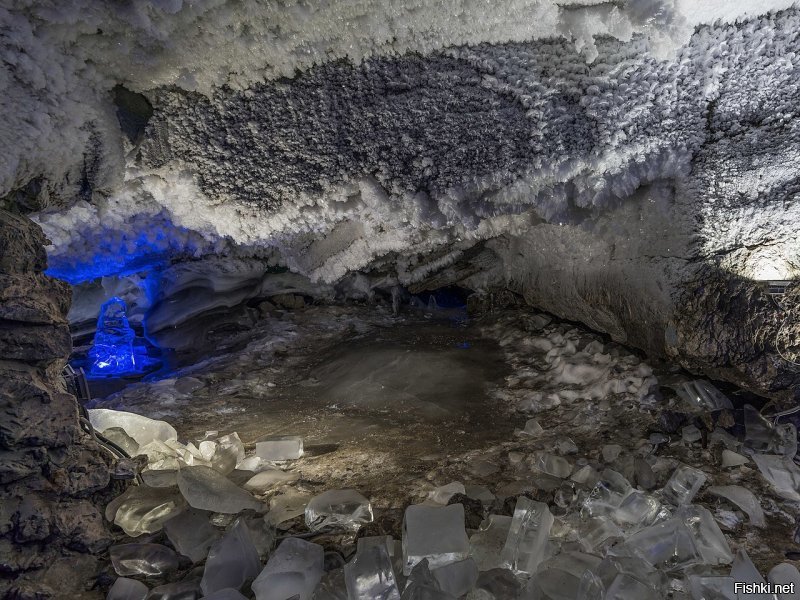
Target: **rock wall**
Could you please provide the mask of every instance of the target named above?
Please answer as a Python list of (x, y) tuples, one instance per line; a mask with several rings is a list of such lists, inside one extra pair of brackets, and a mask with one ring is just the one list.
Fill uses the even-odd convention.
[[(103, 551), (111, 541), (102, 515), (97, 506), (110, 482), (109, 465), (106, 454), (80, 429), (77, 399), (66, 392), (60, 373), (71, 350), (71, 339), (66, 317), (71, 299), (70, 285), (43, 275), (47, 262), (44, 246), (47, 241), (40, 228), (23, 216), (0, 210), (0, 598), (65, 598), (64, 593), (72, 584), (81, 585), (80, 573), (92, 575), (92, 560), (82, 555)], [(70, 572), (70, 581), (65, 581), (64, 572)]]

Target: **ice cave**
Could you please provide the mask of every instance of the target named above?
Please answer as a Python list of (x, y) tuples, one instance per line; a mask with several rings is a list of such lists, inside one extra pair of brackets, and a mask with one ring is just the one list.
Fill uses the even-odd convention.
[(800, 1), (768, 0), (0, 0), (0, 600), (800, 600), (800, 118)]

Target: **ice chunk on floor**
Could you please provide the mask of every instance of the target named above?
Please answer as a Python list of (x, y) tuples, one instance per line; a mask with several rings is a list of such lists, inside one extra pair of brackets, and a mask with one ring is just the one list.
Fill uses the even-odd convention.
[(533, 501), (521, 495), (517, 501), (507, 540), (501, 553), (501, 559), (504, 565), (516, 572), (521, 573), (534, 574), (538, 566), (546, 557), (545, 553), (549, 535), (554, 519), (547, 505), (540, 502)]
[(208, 595), (203, 596), (201, 600), (247, 600), (247, 598), (235, 589), (231, 588), (226, 588)]
[(739, 466), (746, 464), (748, 461), (747, 457), (727, 449), (723, 449), (721, 459), (722, 457), (722, 467), (727, 468)]
[(457, 503), (444, 507), (437, 507), (421, 505), (411, 505), (406, 509), (403, 524), (403, 544), (404, 574), (409, 575), (413, 567), (426, 557), (433, 568), (467, 558), (469, 551), (469, 541), (466, 534), (464, 509), (463, 505)]
[(294, 491), (289, 492), (273, 497), (270, 501), (268, 514), (266, 516), (267, 521), (274, 525), (279, 524), (304, 514), (306, 506), (311, 499), (309, 495)]
[(543, 562), (536, 573), (528, 582), (521, 598), (547, 598), (551, 600), (573, 600), (580, 597), (579, 592), (583, 575), (588, 570), (595, 570), (602, 560), (598, 557), (580, 552), (565, 552)]
[(463, 483), (459, 482), (453, 482), (440, 486), (429, 492), (427, 497), (423, 504), (427, 505), (446, 506), (453, 495), (466, 493), (466, 489)]
[(620, 505), (612, 512), (612, 517), (617, 524), (624, 529), (630, 531), (651, 525), (660, 516), (664, 516), (669, 515), (662, 508), (661, 502), (654, 496), (638, 490), (632, 490), (623, 500)]
[(788, 457), (776, 455), (768, 455), (756, 454), (752, 457), (764, 477), (773, 487), (779, 495), (786, 499), (796, 501), (800, 501), (800, 468)]
[(621, 446), (614, 444), (610, 444), (608, 445), (604, 445), (602, 449), (602, 454), (604, 462), (608, 463), (612, 463), (618, 458), (622, 451)]
[(259, 554), (253, 542), (248, 527), (240, 517), (234, 524), (224, 537), (213, 544), (209, 552), (200, 586), (204, 594), (208, 594), (227, 588), (239, 589), (247, 580), (255, 578), (261, 569)]
[(201, 593), (199, 579), (191, 578), (158, 586), (152, 589), (148, 595), (147, 600), (180, 600), (197, 598)]
[(545, 431), (536, 419), (530, 419), (526, 421), (522, 434), (535, 437), (541, 435)]
[(241, 486), (246, 490), (256, 493), (263, 493), (279, 485), (293, 482), (298, 480), (300, 476), (298, 472), (286, 472), (276, 468), (268, 468), (257, 473)]
[(356, 531), (363, 525), (372, 522), (373, 518), (372, 506), (368, 499), (355, 490), (349, 489), (342, 490), (329, 490), (311, 499), (305, 509), (305, 521), (308, 528), (314, 532), (329, 527), (334, 527)]
[(715, 576), (697, 575), (692, 574), (687, 577), (685, 587), (692, 600), (737, 600), (738, 596), (734, 590), (734, 579), (731, 577)]
[(660, 590), (653, 589), (652, 587), (632, 576), (624, 573), (620, 573), (615, 578), (607, 590), (603, 600), (663, 600), (664, 596)]
[(730, 564), (733, 558), (730, 548), (726, 539), (710, 511), (702, 506), (693, 505), (681, 508), (675, 514), (675, 518), (680, 519), (691, 533), (693, 537), (693, 542), (704, 563), (710, 565)]
[[(744, 549), (740, 549), (733, 562), (730, 576), (737, 582), (761, 584), (765, 584), (766, 582), (753, 563)], [(739, 591), (738, 600), (774, 600), (774, 595), (766, 593), (747, 593)]]
[(608, 516), (597, 516), (586, 520), (581, 524), (580, 531), (580, 545), (588, 552), (593, 551), (611, 542), (623, 537), (623, 532)]
[(681, 465), (675, 471), (662, 490), (662, 495), (665, 500), (675, 506), (680, 506), (690, 504), (707, 479), (705, 473), (688, 465)]
[(689, 506), (679, 510), (674, 517), (641, 530), (631, 536), (624, 542), (623, 547), (633, 555), (642, 558), (654, 567), (667, 570), (684, 568), (690, 566), (700, 564), (717, 565), (730, 563), (733, 558), (728, 543), (708, 510), (699, 506)]
[(247, 492), (236, 485), (212, 468), (203, 466), (183, 467), (178, 474), (178, 486), (186, 501), (194, 508), (228, 514), (235, 514), (247, 509), (263, 511), (264, 505)]
[(112, 427), (101, 432), (101, 435), (111, 442), (120, 447), (128, 456), (132, 457), (138, 455), (139, 445), (131, 436), (127, 434), (123, 428), (119, 427)]
[(108, 409), (88, 409), (89, 421), (94, 429), (101, 432), (114, 427), (120, 427), (141, 447), (155, 440), (163, 441), (172, 440), (177, 440), (177, 431), (166, 422), (152, 419), (133, 413)]
[(694, 424), (689, 424), (681, 429), (681, 433), (683, 441), (689, 444), (699, 442), (702, 438), (702, 433)]
[(480, 529), (470, 537), (470, 555), (475, 561), (480, 571), (485, 571), (495, 568), (499, 568), (502, 564), (501, 553), (506, 541), (511, 525), (512, 517), (501, 515), (491, 514), (481, 525)]
[(160, 531), (165, 521), (174, 516), (184, 508), (186, 503), (182, 496), (173, 488), (152, 488), (145, 486), (131, 486), (121, 495), (110, 502), (106, 507), (105, 514), (107, 520), (113, 522), (124, 530), (127, 535), (134, 537), (144, 534)]
[(158, 576), (173, 572), (178, 569), (178, 558), (174, 551), (160, 544), (141, 543), (129, 543), (110, 547), (109, 554), (114, 569), (117, 574), (123, 576), (133, 575)]
[(563, 479), (568, 477), (572, 471), (572, 465), (564, 458), (556, 455), (544, 452), (538, 452), (534, 454), (533, 466), (540, 471), (552, 476)]
[(249, 471), (257, 473), (263, 470), (275, 470), (276, 466), (271, 462), (267, 461), (256, 455), (252, 455), (245, 458), (238, 464), (236, 468), (243, 471)]
[(714, 411), (726, 409), (734, 409), (731, 401), (721, 392), (709, 382), (701, 380), (679, 383), (675, 388), (679, 396), (691, 406), (704, 411)]
[[(796, 567), (789, 563), (783, 563), (774, 567), (769, 573), (767, 578), (769, 582), (773, 584), (788, 587), (786, 592), (777, 594), (778, 600), (795, 600), (800, 594), (800, 573)], [(794, 593), (792, 593), (790, 587), (793, 583)]]
[(467, 600), (498, 600), (517, 599), (522, 586), (514, 573), (510, 569), (499, 568), (480, 573), (479, 577), (474, 589), (467, 596)]
[(226, 475), (233, 471), (237, 464), (244, 460), (245, 456), (244, 445), (236, 432), (211, 440), (204, 440), (198, 443), (198, 447), (201, 457), (210, 466), (222, 474)]
[(432, 575), (437, 582), (441, 590), (459, 599), (466, 594), (474, 587), (479, 575), (479, 570), (475, 562), (471, 557), (466, 559), (448, 564), (433, 570)]
[(279, 461), (299, 459), (303, 456), (304, 452), (303, 439), (299, 436), (272, 436), (256, 443), (256, 455), (265, 460), (272, 461)]
[(163, 527), (168, 538), (177, 551), (197, 563), (205, 559), (211, 546), (220, 536), (219, 532), (209, 522), (208, 514), (195, 510), (190, 509), (184, 511), (164, 522)]
[(280, 544), (252, 585), (252, 589), (255, 594), (257, 600), (287, 600), (298, 594), (300, 600), (310, 600), (312, 595), (324, 572), (324, 551), (322, 546), (296, 538), (288, 538)]
[(766, 526), (765, 517), (764, 512), (756, 496), (749, 490), (741, 486), (713, 486), (708, 489), (709, 493), (726, 499), (736, 505), (748, 515), (751, 523), (756, 526), (762, 528)]
[(385, 543), (378, 544), (367, 544), (359, 546), (355, 558), (344, 567), (346, 586), (349, 600), (400, 600), (400, 594), (393, 570), (391, 558)]
[(465, 485), (465, 495), (470, 498), (479, 501), (484, 504), (491, 504), (496, 498), (486, 486), (478, 485)]
[(145, 600), (149, 590), (147, 586), (143, 583), (135, 580), (123, 577), (119, 577), (110, 588), (105, 600)]

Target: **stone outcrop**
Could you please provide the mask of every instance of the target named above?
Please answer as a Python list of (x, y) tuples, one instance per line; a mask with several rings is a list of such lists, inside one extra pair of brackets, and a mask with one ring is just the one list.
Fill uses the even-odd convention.
[(46, 267), (45, 238), (39, 227), (23, 216), (0, 211), (0, 558), (0, 598), (63, 598), (64, 589), (55, 577), (47, 574), (71, 570), (79, 590), (86, 584), (81, 576), (90, 575), (97, 561), (83, 555), (103, 551), (111, 541), (103, 516), (97, 507), (110, 483), (108, 455), (80, 428), (78, 400), (66, 392), (60, 373), (71, 350), (71, 339), (66, 318), (71, 299), (70, 286), (42, 274)]

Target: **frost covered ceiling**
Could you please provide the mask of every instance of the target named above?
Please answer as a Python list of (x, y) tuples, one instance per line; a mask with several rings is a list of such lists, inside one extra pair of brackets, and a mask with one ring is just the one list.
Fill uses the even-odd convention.
[[(358, 270), (407, 286), (459, 283), (476, 290), (509, 287), (544, 309), (580, 320), (617, 338), (761, 389), (794, 385), (779, 362), (756, 357), (768, 339), (773, 352), (784, 319), (765, 303), (758, 324), (746, 317), (760, 300), (741, 300), (729, 289), (750, 281), (793, 278), (798, 267), (798, 80), (800, 14), (790, 1), (598, 0), (541, 0), (414, 2), (209, 2), (154, 1), (121, 8), (90, 2), (14, 2), (0, 13), (4, 121), (0, 133), (6, 152), (0, 164), (0, 197), (31, 209), (49, 237), (51, 272), (72, 281), (138, 270), (142, 265), (212, 255), (261, 256), (320, 282), (333, 283)], [(117, 118), (137, 111), (116, 86), (143, 93), (154, 109), (143, 132), (126, 137)], [(705, 303), (719, 304), (720, 322), (697, 323)], [(724, 349), (710, 350), (708, 341), (722, 338)], [(731, 318), (749, 324), (730, 332)]]

